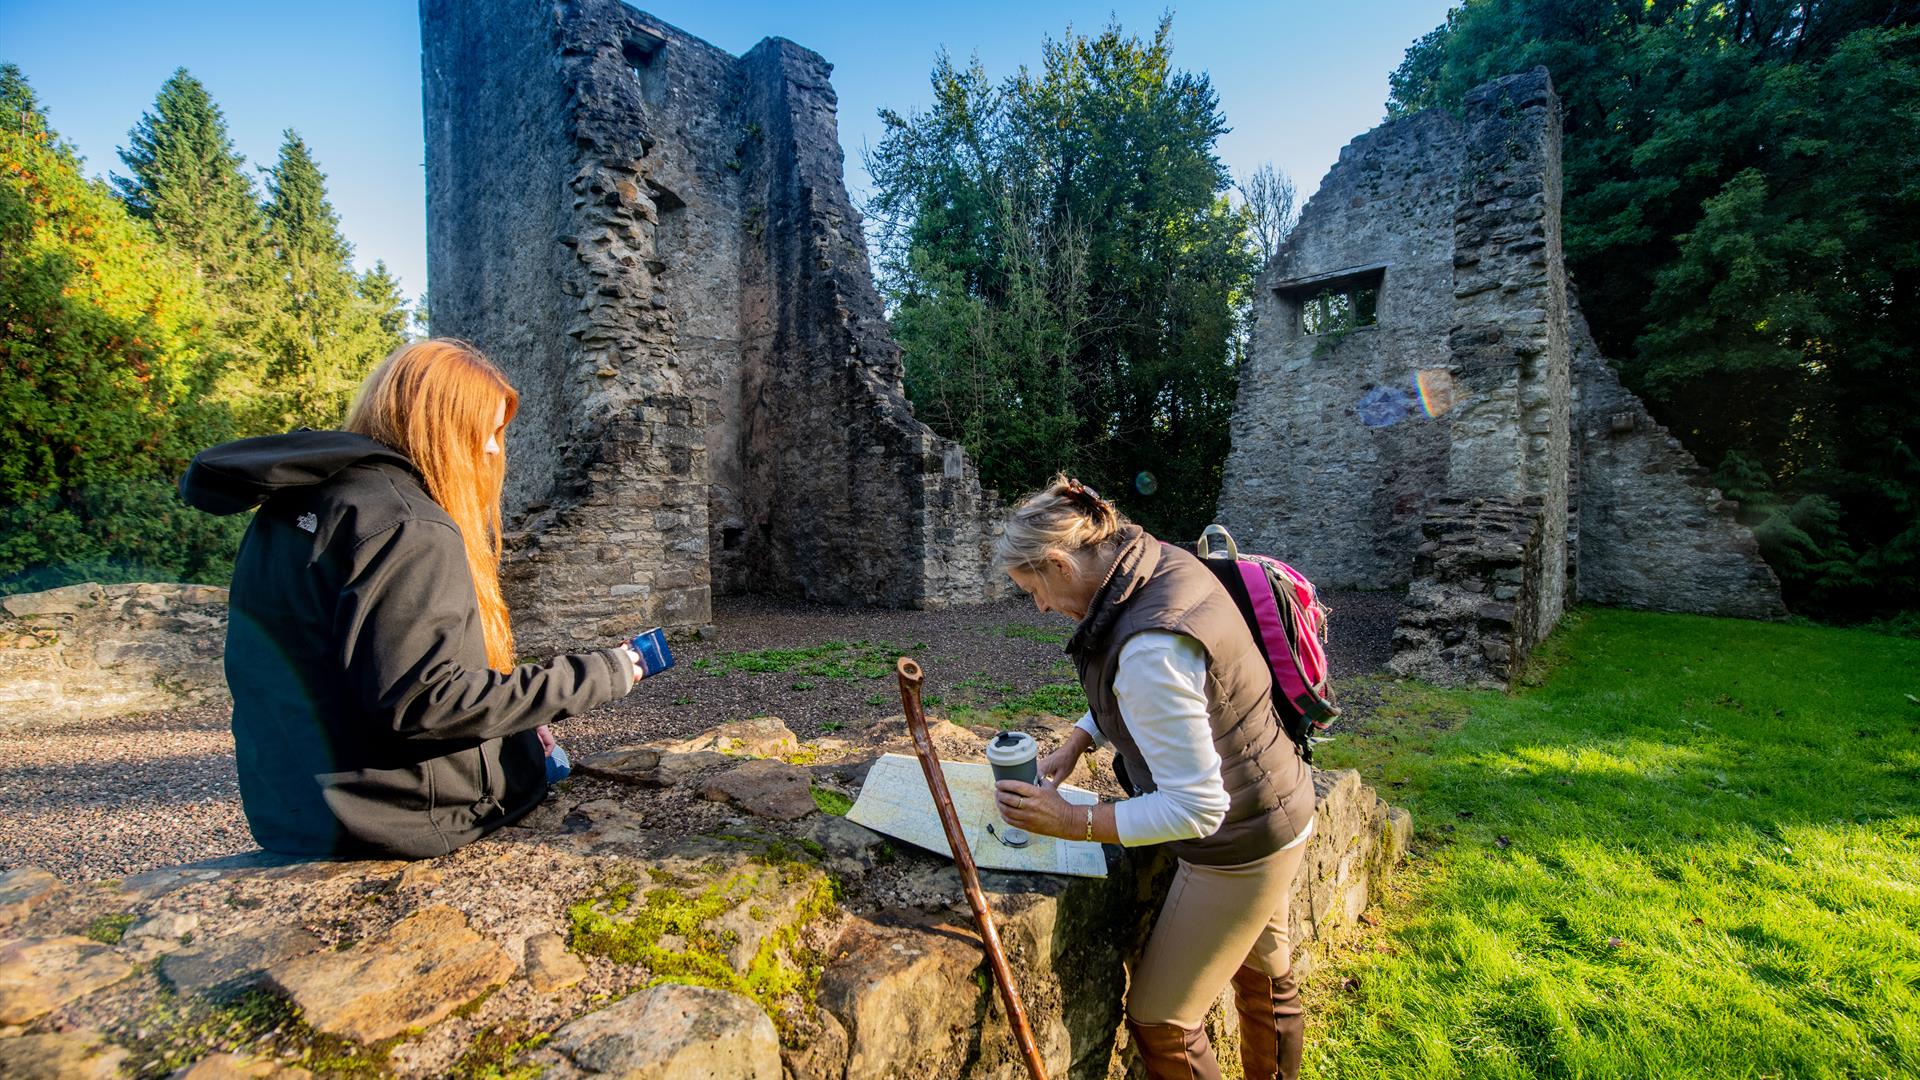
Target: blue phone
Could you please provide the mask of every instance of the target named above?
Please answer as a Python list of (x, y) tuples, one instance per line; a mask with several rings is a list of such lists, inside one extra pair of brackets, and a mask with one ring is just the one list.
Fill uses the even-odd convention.
[(644, 677), (651, 677), (673, 666), (675, 661), (662, 628), (652, 628), (634, 637), (630, 644), (640, 658)]

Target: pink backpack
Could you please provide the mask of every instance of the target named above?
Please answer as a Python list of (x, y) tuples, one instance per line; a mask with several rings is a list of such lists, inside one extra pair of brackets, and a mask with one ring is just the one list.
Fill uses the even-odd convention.
[(1242, 555), (1227, 530), (1216, 523), (1205, 530), (1197, 545), (1197, 553), (1234, 599), (1272, 671), (1274, 696), (1289, 735), (1306, 752), (1310, 732), (1326, 730), (1340, 712), (1333, 702), (1326, 651), (1327, 623), (1332, 611), (1319, 601), (1314, 584), (1292, 567), (1265, 555)]

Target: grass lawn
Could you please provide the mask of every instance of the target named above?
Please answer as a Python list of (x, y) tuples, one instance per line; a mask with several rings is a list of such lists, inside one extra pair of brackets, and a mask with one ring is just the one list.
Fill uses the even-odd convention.
[(1542, 676), (1513, 696), (1381, 681), (1379, 711), (1315, 753), (1322, 767), (1353, 767), (1416, 818), (1415, 857), (1401, 873), (1376, 928), (1336, 954), (1312, 981), (1307, 1074), (1319, 1077), (1879, 1077), (1920, 1075), (1920, 702), (1920, 642), (1862, 632), (1594, 609), (1575, 613), (1542, 651)]

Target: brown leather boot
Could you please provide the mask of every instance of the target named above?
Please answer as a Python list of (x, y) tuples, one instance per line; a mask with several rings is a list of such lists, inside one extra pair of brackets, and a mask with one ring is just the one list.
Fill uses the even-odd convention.
[(1171, 1024), (1140, 1024), (1128, 1016), (1127, 1023), (1133, 1045), (1145, 1065), (1151, 1080), (1221, 1080), (1221, 1073), (1204, 1027), (1190, 1029)]
[(1241, 1056), (1246, 1080), (1296, 1080), (1300, 1069), (1305, 1033), (1304, 1014), (1291, 973), (1276, 978), (1243, 965), (1232, 979), (1240, 1025)]

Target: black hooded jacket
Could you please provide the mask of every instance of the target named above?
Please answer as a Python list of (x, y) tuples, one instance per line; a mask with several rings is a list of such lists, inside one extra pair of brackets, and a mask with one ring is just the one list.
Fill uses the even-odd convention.
[(234, 573), (225, 660), (243, 805), (254, 837), (266, 849), (299, 854), (417, 858), (444, 854), (525, 814), (546, 794), (543, 755), (533, 728), (598, 706), (625, 694), (634, 679), (631, 663), (616, 647), (494, 673), (488, 666), (478, 601), (460, 533), (405, 457), (375, 440), (340, 431), (304, 431), (232, 442), (196, 456), (179, 486), (188, 504), (219, 515), (259, 508), (243, 539)]

